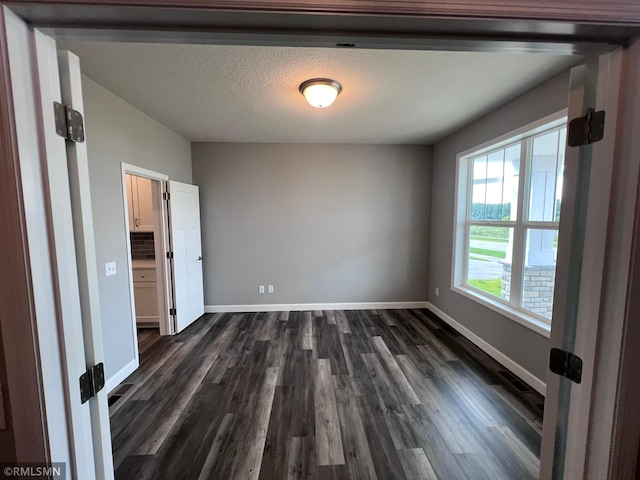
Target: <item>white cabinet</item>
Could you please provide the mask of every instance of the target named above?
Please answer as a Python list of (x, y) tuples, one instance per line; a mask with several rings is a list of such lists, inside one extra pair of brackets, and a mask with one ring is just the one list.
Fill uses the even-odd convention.
[(140, 326), (157, 326), (159, 321), (156, 270), (155, 268), (133, 268), (134, 289), (136, 316), (136, 323)]
[(133, 232), (154, 232), (154, 218), (152, 188), (152, 180), (142, 177), (126, 174), (126, 181), (128, 208), (129, 229)]

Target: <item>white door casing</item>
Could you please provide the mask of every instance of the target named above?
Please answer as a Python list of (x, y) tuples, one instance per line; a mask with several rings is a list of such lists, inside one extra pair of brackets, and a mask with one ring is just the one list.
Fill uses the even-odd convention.
[(204, 305), (203, 278), (199, 198), (199, 190), (197, 186), (172, 181), (168, 181), (168, 190), (170, 195), (169, 206), (170, 241), (173, 254), (172, 264), (173, 268), (173, 288), (174, 306), (176, 310), (175, 321), (175, 333), (180, 332), (204, 314)]
[(70, 102), (82, 112), (80, 74), (77, 58), (64, 53), (59, 57), (64, 73), (61, 78), (55, 40), (36, 29), (31, 29), (9, 11), (5, 10), (9, 44), (14, 45), (10, 55), (17, 121), (27, 122), (25, 115), (32, 115), (35, 124), (21, 131), (18, 137), (29, 241), (34, 299), (36, 307), (46, 418), (49, 430), (50, 461), (66, 463), (67, 477), (76, 479), (113, 478), (106, 391), (83, 404), (80, 398), (79, 379), (89, 366), (102, 361), (102, 352), (93, 231), (89, 191), (86, 146), (67, 145), (65, 140), (56, 134), (52, 102)]
[[(37, 343), (36, 351), (39, 357), (39, 373), (41, 377), (43, 419), (46, 425), (45, 447), (51, 461), (62, 462), (70, 466), (74, 460), (72, 448), (73, 442), (66, 404), (67, 379), (65, 369), (63, 348), (59, 328), (55, 275), (55, 267), (51, 260), (50, 217), (48, 209), (48, 194), (43, 187), (47, 174), (42, 157), (44, 153), (41, 148), (41, 124), (38, 119), (41, 106), (38, 102), (37, 70), (34, 62), (33, 32), (25, 22), (5, 6), (3, 12), (6, 32), (20, 172), (19, 182), (24, 205), (24, 220), (28, 243), (28, 254), (34, 316), (36, 321)], [(9, 397), (14, 423), (22, 427), (15, 430), (17, 458), (26, 459), (33, 458), (29, 448), (34, 441), (29, 430), (37, 431), (40, 419), (33, 416), (33, 411), (23, 410), (25, 399), (20, 397), (21, 380), (16, 376), (26, 374), (18, 369), (8, 369)]]
[(129, 227), (128, 231), (132, 232), (136, 230), (135, 219), (134, 203), (133, 198), (133, 177), (130, 175), (126, 175), (126, 184), (125, 189), (127, 197), (127, 207), (128, 223)]

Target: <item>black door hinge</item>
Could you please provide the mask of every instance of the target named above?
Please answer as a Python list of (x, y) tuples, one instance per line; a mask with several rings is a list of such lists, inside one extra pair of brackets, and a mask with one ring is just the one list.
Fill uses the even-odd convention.
[(163, 199), (166, 200), (170, 200), (170, 193), (168, 192), (164, 192), (163, 195)]
[(177, 310), (175, 308), (171, 308), (169, 313), (170, 313), (171, 316), (176, 316), (177, 314)]
[(88, 369), (85, 373), (81, 375), (79, 380), (80, 384), (81, 403), (83, 404), (98, 393), (104, 387), (105, 383), (104, 367), (103, 363), (100, 363)]
[(583, 364), (582, 359), (575, 355), (569, 352), (555, 348), (552, 348), (550, 354), (550, 360), (549, 369), (554, 373), (567, 378), (580, 385)]
[(66, 139), (76, 142), (84, 142), (85, 138), (83, 120), (82, 114), (69, 106), (54, 101), (54, 114), (56, 133)]
[(170, 251), (166, 253), (166, 258), (169, 259), (173, 259), (174, 257), (174, 255), (172, 251)]
[(604, 136), (605, 118), (605, 111), (595, 112), (594, 108), (589, 108), (585, 116), (574, 119), (569, 123), (567, 135), (569, 147), (577, 147), (594, 143), (602, 140)]

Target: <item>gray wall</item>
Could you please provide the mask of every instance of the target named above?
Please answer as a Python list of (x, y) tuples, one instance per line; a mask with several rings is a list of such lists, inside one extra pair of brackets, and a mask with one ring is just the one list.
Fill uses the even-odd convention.
[[(450, 290), (453, 236), (456, 154), (533, 122), (567, 107), (569, 75), (563, 74), (548, 81), (531, 91), (512, 101), (436, 144), (433, 151), (432, 204), (432, 214), (429, 271), (429, 301), (487, 342), (545, 382), (549, 346), (548, 339), (483, 306)], [(435, 297), (436, 286), (441, 293)]]
[[(431, 170), (431, 148), (422, 146), (193, 143), (193, 182), (200, 186), (205, 288), (205, 304), (213, 305), (418, 301), (427, 299), (427, 283)], [(274, 284), (274, 294), (258, 294), (258, 284)]]
[[(173, 180), (191, 183), (191, 151), (190, 142), (144, 114), (84, 75), (83, 82), (86, 129), (97, 258), (106, 377), (110, 378), (134, 358), (131, 304), (127, 265), (125, 218), (121, 170), (121, 162), (131, 164), (166, 174)], [(106, 278), (104, 263), (116, 260), (118, 274)]]

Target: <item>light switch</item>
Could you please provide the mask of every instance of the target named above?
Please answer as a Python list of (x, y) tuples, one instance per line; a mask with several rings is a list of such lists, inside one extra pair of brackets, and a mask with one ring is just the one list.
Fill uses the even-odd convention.
[(273, 293), (274, 291), (274, 286), (272, 285), (268, 285), (268, 293)]
[(112, 276), (116, 274), (116, 262), (110, 262), (105, 264), (106, 276)]

